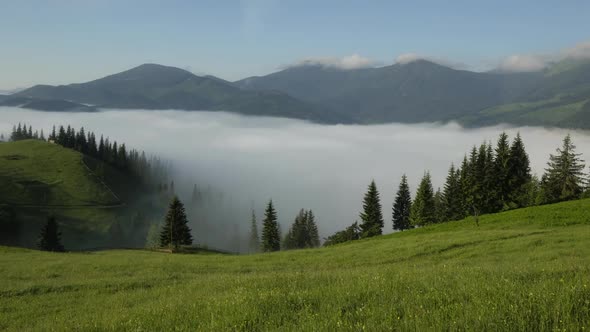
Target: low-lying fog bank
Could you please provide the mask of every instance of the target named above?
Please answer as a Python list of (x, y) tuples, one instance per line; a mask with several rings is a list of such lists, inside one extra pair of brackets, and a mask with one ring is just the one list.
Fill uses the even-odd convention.
[[(406, 172), (413, 190), (426, 169), (431, 171), (435, 187), (443, 185), (449, 165), (453, 162), (458, 164), (473, 145), (491, 139), (494, 144), (497, 137), (504, 129), (512, 139), (519, 130), (524, 140), (534, 173), (541, 174), (548, 159), (549, 153), (553, 153), (566, 133), (571, 132), (574, 142), (587, 159), (590, 155), (590, 136), (588, 132), (532, 127), (518, 128), (499, 126), (476, 129), (464, 129), (456, 124), (395, 124), (366, 126), (354, 125), (327, 126), (287, 119), (243, 116), (219, 112), (150, 111), (109, 110), (96, 113), (50, 113), (3, 107), (0, 110), (0, 133), (9, 134), (13, 125), (24, 122), (49, 133), (52, 125), (68, 124), (108, 136), (131, 147), (171, 160), (175, 167), (174, 181), (188, 200), (194, 182), (203, 187), (209, 186), (222, 193), (225, 201), (223, 221), (229, 233), (238, 227), (243, 234), (248, 230), (251, 206), (255, 208), (260, 222), (266, 202), (272, 198), (278, 211), (282, 229), (286, 230), (300, 208), (312, 209), (316, 215), (322, 238), (357, 221), (363, 195), (370, 180), (375, 179), (381, 194), (387, 232), (391, 231), (391, 204), (401, 176)], [(194, 234), (198, 242), (205, 242), (202, 235)]]

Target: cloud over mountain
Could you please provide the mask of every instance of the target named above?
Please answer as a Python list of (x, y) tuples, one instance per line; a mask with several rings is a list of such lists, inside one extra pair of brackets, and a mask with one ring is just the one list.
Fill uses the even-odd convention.
[(375, 67), (379, 65), (379, 62), (366, 57), (364, 57), (358, 54), (352, 54), (352, 55), (341, 57), (309, 57), (296, 62), (294, 64), (283, 66), (287, 68), (290, 67), (294, 67), (312, 65), (318, 65), (326, 67), (348, 70), (354, 69)]

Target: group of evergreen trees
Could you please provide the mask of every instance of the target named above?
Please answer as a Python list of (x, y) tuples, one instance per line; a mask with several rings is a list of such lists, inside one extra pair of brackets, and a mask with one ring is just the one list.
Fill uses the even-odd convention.
[[(165, 164), (155, 157), (146, 157), (145, 151), (140, 152), (134, 149), (128, 150), (125, 144), (118, 144), (117, 141), (110, 142), (109, 137), (105, 138), (101, 135), (99, 140), (93, 132), (88, 132), (82, 127), (77, 131), (69, 125), (67, 127), (61, 126), (57, 129), (54, 125), (52, 131), (47, 139), (49, 141), (80, 152), (84, 154), (95, 158), (118, 169), (129, 172), (146, 183), (155, 184), (161, 179), (166, 177), (167, 169)], [(30, 126), (22, 125), (19, 122), (18, 126), (13, 126), (13, 130), (10, 137), (10, 141), (16, 141), (28, 139), (35, 139), (46, 140), (44, 135), (43, 130), (39, 132)], [(96, 173), (102, 173), (102, 169), (100, 165)]]
[(320, 241), (318, 229), (312, 210), (301, 209), (285, 236), (281, 242), (281, 232), (276, 210), (271, 199), (266, 207), (264, 218), (262, 224), (262, 233), (259, 237), (257, 219), (253, 210), (250, 225), (249, 249), (251, 253), (260, 251), (265, 252), (270, 252), (284, 250), (298, 249), (320, 247)]
[(312, 248), (320, 246), (320, 242), (318, 230), (312, 210), (307, 210), (301, 209), (284, 238), (282, 248), (286, 250), (295, 249)]
[(28, 139), (35, 139), (46, 140), (42, 129), (40, 133), (36, 130), (33, 132), (32, 126), (29, 125), (27, 130), (27, 125), (19, 123), (18, 126), (13, 126), (12, 132), (10, 136), (10, 141), (16, 141)]
[[(569, 135), (564, 138), (562, 147), (558, 149), (555, 155), (551, 155), (545, 173), (540, 181), (536, 177), (531, 175), (530, 161), (519, 133), (510, 144), (507, 134), (502, 132), (494, 148), (491, 143), (484, 143), (478, 147), (474, 146), (469, 154), (465, 156), (460, 167), (450, 166), (443, 190), (434, 191), (430, 174), (426, 171), (420, 182), (413, 200), (408, 186), (407, 177), (403, 174), (393, 205), (393, 229), (400, 231), (429, 224), (463, 219), (468, 216), (475, 216), (477, 221), (480, 214), (493, 213), (505, 210), (581, 198), (588, 189), (584, 162), (577, 153)], [(383, 222), (379, 193), (374, 181), (372, 181), (363, 200), (363, 209), (360, 215), (361, 224), (355, 223), (344, 230), (336, 233), (326, 239), (325, 246), (338, 243), (382, 234)]]

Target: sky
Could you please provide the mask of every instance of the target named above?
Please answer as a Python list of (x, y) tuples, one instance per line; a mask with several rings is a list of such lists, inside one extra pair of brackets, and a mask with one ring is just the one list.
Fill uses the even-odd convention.
[[(236, 0), (167, 1), (141, 0), (0, 0), (0, 34), (0, 90), (26, 87), (36, 84), (64, 84), (91, 80), (145, 63), (158, 63), (187, 69), (197, 74), (210, 74), (229, 80), (267, 74), (290, 65), (312, 61), (335, 63), (344, 68), (385, 65), (417, 57), (429, 58), (459, 68), (474, 70), (485, 70), (504, 65), (530, 69), (539, 67), (541, 60), (569, 50), (581, 44), (589, 50), (590, 32), (590, 1), (462, 1), (370, 1), (326, 0), (322, 1)], [(533, 59), (522, 55), (535, 55)]]

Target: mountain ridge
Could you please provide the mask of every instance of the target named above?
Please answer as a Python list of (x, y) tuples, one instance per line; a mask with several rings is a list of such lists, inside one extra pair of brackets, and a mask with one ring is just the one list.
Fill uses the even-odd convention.
[[(522, 73), (493, 72), (478, 72), (455, 69), (426, 60), (419, 59), (408, 63), (371, 68), (344, 69), (318, 64), (308, 64), (291, 67), (263, 76), (254, 76), (232, 82), (210, 75), (199, 76), (180, 68), (149, 63), (88, 82), (54, 86), (48, 85), (37, 85), (9, 96), (0, 97), (0, 105), (15, 105), (19, 98), (26, 98), (39, 109), (69, 111), (92, 111), (83, 107), (91, 104), (93, 108), (162, 109), (228, 111), (246, 115), (276, 116), (332, 124), (342, 123), (373, 124), (396, 122), (408, 123), (457, 121), (463, 125), (473, 127), (503, 123), (522, 125), (546, 125), (562, 127), (590, 128), (590, 60), (565, 60), (554, 64), (542, 71)], [(60, 105), (61, 109), (48, 107), (44, 105)]]

